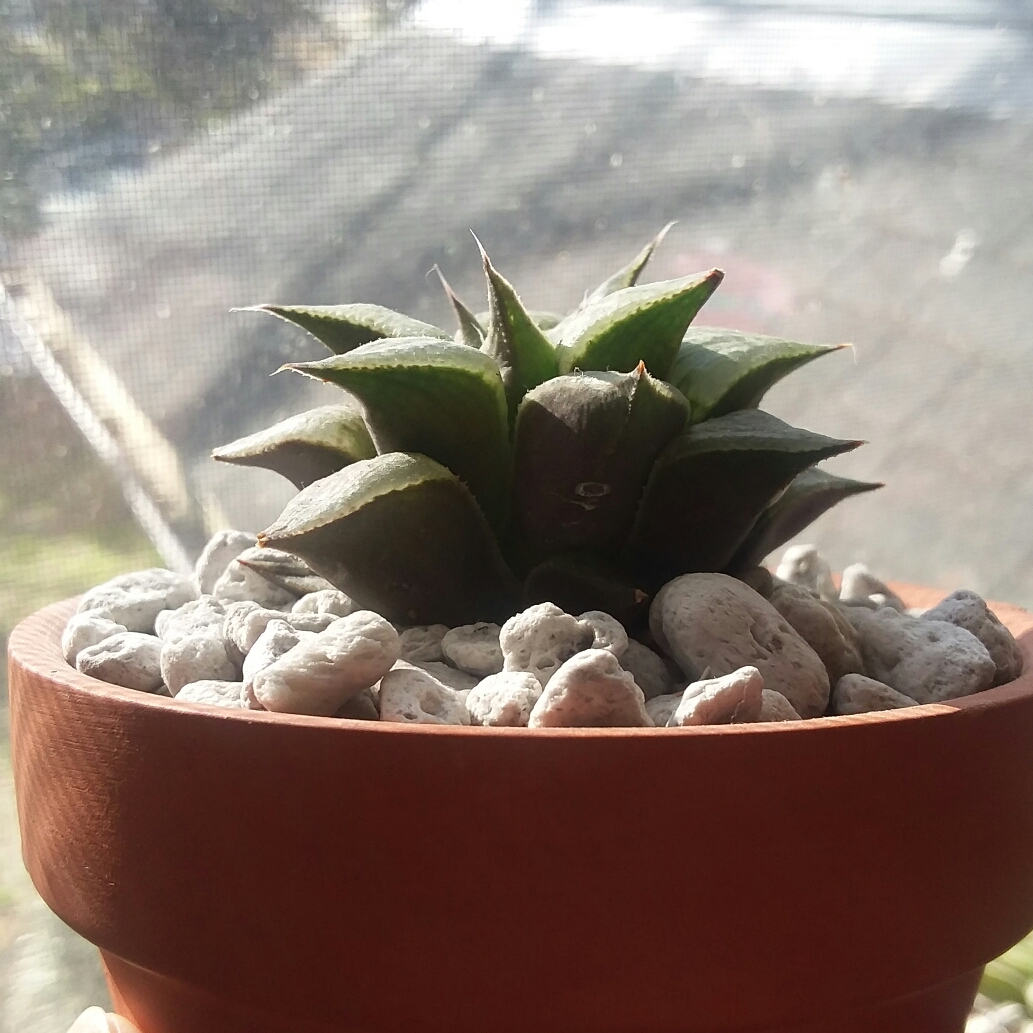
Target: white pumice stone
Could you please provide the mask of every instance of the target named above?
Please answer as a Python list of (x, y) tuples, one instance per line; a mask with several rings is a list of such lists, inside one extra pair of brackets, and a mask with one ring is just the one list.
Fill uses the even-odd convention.
[(833, 689), (830, 705), (830, 712), (834, 715), (848, 715), (904, 708), (918, 705), (915, 700), (879, 681), (859, 674), (848, 674), (839, 679)]
[(445, 658), (441, 646), (442, 639), (449, 630), (445, 624), (405, 628), (400, 634), (400, 658), (412, 662), (443, 662)]
[(998, 685), (1012, 681), (1019, 677), (1023, 669), (1023, 656), (1018, 644), (1009, 630), (988, 607), (984, 600), (973, 591), (960, 590), (947, 597), (936, 606), (920, 615), (925, 619), (944, 621), (966, 630), (976, 636), (988, 651), (995, 664), (996, 672), (993, 684)]
[(380, 718), (386, 722), (445, 725), (469, 725), (472, 720), (464, 702), (458, 693), (446, 686), (424, 670), (403, 662), (398, 664), (381, 679), (379, 692)]
[(770, 603), (815, 652), (821, 660), (833, 685), (844, 674), (861, 672), (863, 668), (857, 634), (842, 610), (842, 606), (817, 597), (808, 590), (795, 585), (780, 582), (769, 595)]
[(620, 659), (628, 648), (629, 638), (625, 629), (621, 623), (607, 613), (597, 610), (592, 610), (579, 615), (578, 620), (592, 628), (593, 636), (591, 648), (605, 649), (611, 652)]
[(500, 642), (504, 659), (504, 671), (525, 671), (535, 674), (543, 688), (564, 662), (580, 652), (589, 648), (594, 638), (594, 630), (549, 602), (533, 605), (506, 621), (500, 632)]
[(250, 683), (244, 682), (241, 694), (241, 705), (242, 709), (257, 711), (265, 711), (266, 709), (258, 700), (253, 691), (253, 687)]
[(223, 603), (246, 601), (253, 601), (266, 608), (275, 609), (288, 609), (297, 601), (295, 594), (277, 585), (240, 561), (263, 551), (258, 548), (246, 550), (230, 562), (225, 570), (216, 581), (211, 593), (215, 599)]
[(153, 634), (156, 617), (165, 609), (176, 609), (199, 595), (192, 578), (161, 568), (154, 568), (119, 576), (88, 591), (81, 599), (77, 609), (78, 613), (91, 612), (122, 625), (132, 632)]
[(120, 632), (80, 651), (76, 659), (76, 669), (82, 673), (112, 684), (153, 693), (161, 689), (163, 681), (160, 665), (161, 641), (155, 636), (134, 632)]
[(626, 649), (620, 657), (620, 665), (633, 676), (637, 685), (642, 689), (647, 702), (656, 697), (672, 693), (678, 688), (677, 696), (679, 700), (685, 684), (685, 679), (676, 677), (662, 657), (648, 647), (633, 639), (629, 639)]
[(380, 680), (398, 659), (399, 637), (390, 623), (371, 611), (358, 611), (337, 620), (313, 638), (302, 642), (254, 676), (250, 684), (256, 698), (266, 709), (278, 712), (331, 716), (350, 698)]
[(610, 651), (602, 649), (586, 649), (563, 662), (550, 678), (529, 717), (529, 727), (651, 727), (652, 721), (645, 707), (644, 696), (631, 675), (622, 669), (617, 659)]
[(487, 676), (475, 687), (470, 690), (465, 701), (473, 725), (487, 726), (526, 727), (532, 710), (543, 691), (536, 677), (528, 672), (501, 672)]
[(887, 606), (873, 611), (862, 607), (844, 607), (844, 612), (858, 632), (865, 674), (922, 704), (941, 702), (990, 688), (998, 669), (986, 648), (970, 631), (947, 622), (907, 616)]
[(361, 608), (351, 597), (336, 589), (331, 588), (308, 593), (296, 601), (291, 609), (293, 614), (328, 614), (337, 617), (347, 616)]
[(760, 722), (778, 722), (802, 720), (787, 698), (780, 693), (773, 690), (763, 689), (761, 694), (762, 702), (759, 715), (756, 720)]
[(64, 657), (70, 665), (75, 666), (77, 656), (84, 649), (94, 646), (115, 635), (129, 631), (126, 627), (93, 612), (72, 615), (62, 634), (61, 646)]
[(339, 618), (332, 614), (320, 613), (296, 613), (264, 608), (253, 602), (239, 602), (226, 607), (225, 636), (242, 655), (247, 655), (272, 620), (282, 620), (297, 632), (322, 632)]
[(251, 682), (256, 674), (270, 665), (297, 645), (304, 638), (313, 638), (315, 633), (298, 632), (284, 620), (276, 619), (270, 621), (245, 658), (242, 665), (242, 678), (245, 683)]
[(239, 681), (202, 680), (189, 683), (181, 688), (174, 698), (179, 702), (201, 703), (231, 709), (245, 709), (242, 695), (243, 683)]
[(722, 676), (746, 666), (756, 667), (763, 677), (764, 686), (783, 694), (803, 718), (819, 717), (826, 711), (830, 690), (829, 676), (819, 656), (768, 600), (740, 581), (720, 573), (684, 574), (663, 586), (651, 603), (649, 621), (653, 636), (691, 677), (690, 668)]
[(232, 561), (245, 551), (257, 546), (257, 537), (251, 534), (234, 530), (222, 530), (215, 533), (206, 544), (195, 565), (195, 578), (199, 591), (203, 594), (211, 594), (218, 579)]
[(724, 676), (694, 682), (685, 689), (681, 700), (668, 722), (668, 727), (685, 727), (689, 726), (754, 722), (758, 720), (762, 706), (763, 677), (757, 667), (745, 666)]
[(850, 565), (843, 571), (839, 596), (840, 601), (849, 605), (862, 604), (875, 608), (888, 606), (899, 612), (904, 612), (906, 608), (902, 600), (882, 581), (870, 572), (867, 566), (862, 563)]
[(501, 629), (496, 623), (479, 622), (451, 629), (441, 640), (441, 649), (445, 657), (453, 666), (472, 675), (483, 678), (502, 671), (504, 660), (499, 638)]
[(658, 695), (646, 700), (645, 707), (650, 718), (656, 727), (666, 727), (682, 699), (684, 688), (676, 692)]
[(817, 550), (816, 546), (809, 544), (794, 545), (786, 550), (776, 571), (775, 577), (789, 583), (809, 589), (828, 601), (835, 601), (839, 594), (835, 587), (830, 566)]
[(367, 721), (378, 721), (380, 717), (378, 706), (378, 698), (371, 688), (367, 688), (358, 693), (343, 704), (333, 716), (339, 718)]
[(445, 663), (438, 661), (404, 661), (427, 672), (447, 686), (456, 691), (468, 691), (478, 684), (481, 679), (464, 671), (452, 667)]
[(241, 670), (233, 655), (231, 645), (222, 638), (204, 633), (199, 633), (162, 644), (160, 661), (162, 678), (174, 696), (187, 684), (197, 681), (240, 681)]
[(219, 637), (223, 636), (226, 617), (225, 606), (209, 595), (202, 595), (198, 599), (188, 602), (174, 610), (163, 610), (157, 617), (155, 623), (155, 633), (164, 641), (170, 641), (200, 633), (212, 634)]

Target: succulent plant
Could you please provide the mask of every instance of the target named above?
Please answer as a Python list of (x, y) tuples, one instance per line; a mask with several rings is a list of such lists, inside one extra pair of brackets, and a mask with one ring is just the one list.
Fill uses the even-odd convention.
[(218, 449), (215, 459), (276, 470), (301, 489), (259, 541), (290, 553), (364, 605), (399, 623), (460, 623), (505, 619), (522, 605), (548, 599), (573, 612), (601, 608), (634, 626), (661, 584), (684, 572), (748, 569), (842, 498), (879, 487), (814, 470), (815, 464), (861, 444), (792, 427), (757, 407), (767, 390), (784, 375), (840, 346), (810, 345), (690, 324), (723, 278), (721, 270), (641, 285), (636, 282), (663, 233), (564, 317), (529, 311), (481, 248), (490, 308), (476, 316), (440, 277), (460, 327), (454, 334), (377, 305), (257, 306), (306, 330), (330, 349), (331, 357), (284, 367), (345, 389), (351, 404), (320, 407)]

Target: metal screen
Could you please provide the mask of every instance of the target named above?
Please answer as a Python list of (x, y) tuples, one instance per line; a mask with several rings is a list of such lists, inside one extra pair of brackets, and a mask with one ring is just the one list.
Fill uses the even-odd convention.
[[(792, 424), (871, 443), (829, 467), (887, 487), (838, 507), (806, 531), (836, 568), (864, 560), (876, 573), (1033, 605), (1033, 465), (1027, 459), (1030, 431), (1033, 222), (1033, 9), (1018, 0), (733, 0), (310, 2), (303, 0), (0, 0), (0, 637), (30, 610), (131, 568), (190, 563), (208, 533), (225, 525), (260, 530), (291, 494), (273, 473), (214, 465), (211, 448), (337, 393), (273, 371), (284, 362), (322, 354), (312, 340), (260, 315), (232, 310), (262, 302), (377, 302), (451, 328), (449, 309), (430, 270), (436, 263), (475, 310), (484, 294), (471, 228), (531, 308), (567, 310), (670, 220), (678, 220), (650, 268), (655, 279), (720, 265), (726, 280), (698, 321), (807, 341), (853, 343), (773, 389), (764, 406)], [(45, 914), (20, 866), (7, 767), (0, 855), (0, 1031), (63, 1033), (77, 1009), (103, 998), (92, 953)]]

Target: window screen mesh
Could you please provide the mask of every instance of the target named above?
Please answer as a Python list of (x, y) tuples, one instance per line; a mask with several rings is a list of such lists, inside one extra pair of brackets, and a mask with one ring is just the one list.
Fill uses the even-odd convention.
[[(1003, 0), (887, 0), (883, 2), (464, 2), (303, 4), (297, 0), (0, 0), (0, 636), (29, 611), (129, 568), (193, 558), (209, 532), (226, 525), (260, 530), (291, 494), (273, 473), (213, 465), (210, 448), (338, 394), (290, 375), (269, 376), (283, 363), (322, 354), (303, 334), (243, 308), (258, 303), (377, 302), (451, 328), (451, 316), (431, 269), (436, 263), (475, 310), (484, 294), (472, 229), (531, 308), (566, 310), (670, 220), (678, 220), (650, 269), (656, 279), (720, 265), (726, 280), (697, 321), (804, 340), (853, 343), (773, 389), (764, 406), (793, 424), (872, 443), (828, 465), (843, 474), (887, 483), (881, 492), (844, 503), (805, 532), (837, 568), (863, 560), (882, 576), (962, 588), (1033, 606), (1033, 466), (1028, 462), (1033, 192), (1031, 8)], [(75, 1008), (100, 992), (91, 956), (46, 918), (19, 869), (13, 811), (5, 796), (0, 899), (0, 1031), (62, 1033)], [(42, 965), (55, 978), (32, 984)]]

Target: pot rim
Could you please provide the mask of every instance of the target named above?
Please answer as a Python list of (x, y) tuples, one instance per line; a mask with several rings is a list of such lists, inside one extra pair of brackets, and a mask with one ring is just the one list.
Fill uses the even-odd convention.
[[(674, 728), (612, 727), (588, 728), (553, 727), (547, 728), (411, 724), (224, 708), (200, 703), (178, 702), (173, 698), (113, 685), (81, 673), (66, 662), (60, 647), (61, 629), (75, 610), (79, 596), (48, 605), (22, 620), (13, 630), (8, 641), (8, 661), (45, 679), (58, 682), (68, 691), (113, 705), (127, 713), (138, 707), (159, 709), (184, 719), (272, 723), (316, 730), (339, 729), (342, 734), (474, 737), (537, 738), (562, 740), (684, 736), (775, 735), (812, 734), (863, 725), (942, 719), (959, 714), (973, 714), (1033, 695), (1033, 615), (1008, 603), (987, 602), (1017, 638), (1025, 658), (1023, 672), (1017, 680), (943, 703), (920, 704), (902, 709), (795, 721), (699, 726)], [(891, 581), (890, 587), (912, 605), (932, 605), (950, 593)]]

